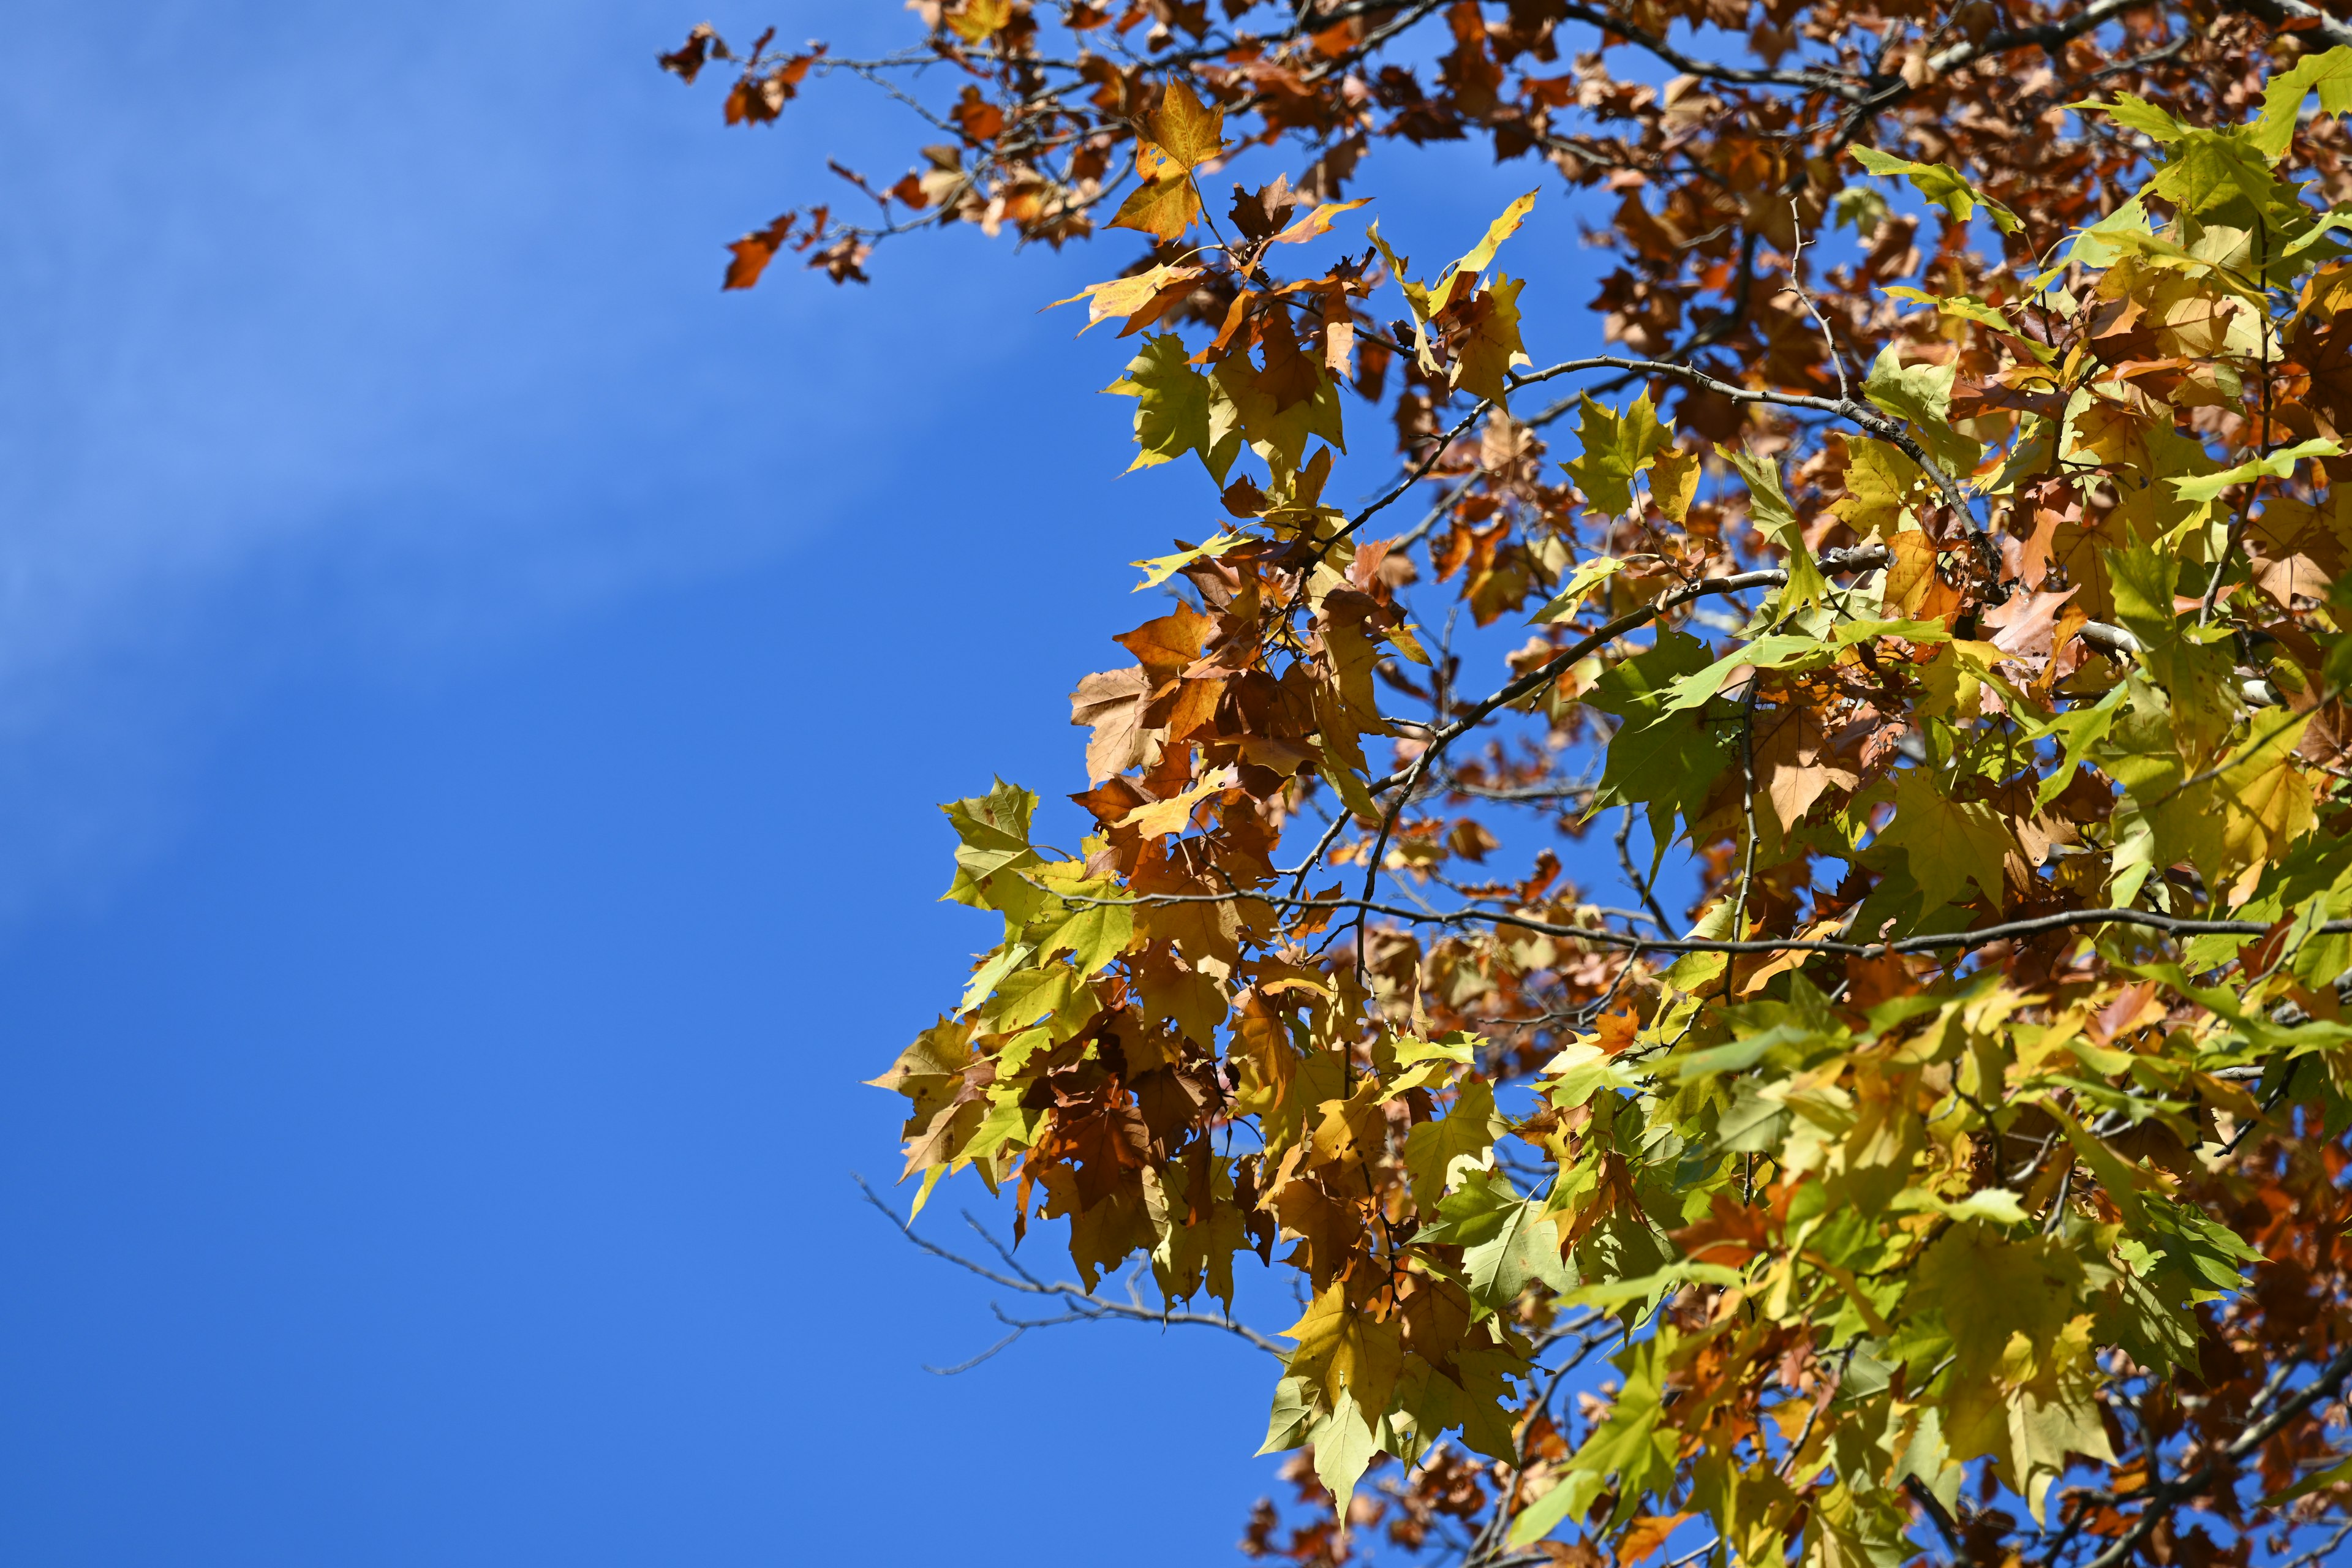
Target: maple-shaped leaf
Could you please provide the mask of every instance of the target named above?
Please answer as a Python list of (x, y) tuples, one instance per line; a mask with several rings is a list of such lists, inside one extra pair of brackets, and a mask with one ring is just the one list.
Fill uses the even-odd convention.
[(1192, 367), (1181, 339), (1172, 332), (1148, 337), (1141, 351), (1129, 363), (1125, 375), (1103, 390), (1137, 398), (1134, 429), (1139, 452), (1129, 471), (1168, 462), (1188, 451), (1195, 452), (1221, 485), (1240, 446), (1237, 435), (1212, 443), (1210, 416), (1211, 389), (1209, 379)]
[(1943, 210), (1957, 223), (1967, 224), (1979, 207), (1983, 207), (1997, 228), (2003, 234), (2016, 233), (2022, 222), (2006, 206), (1981, 193), (1960, 174), (1945, 163), (1924, 163), (1895, 157), (1862, 143), (1848, 149), (1872, 175), (1905, 177), (1929, 201)]
[(1950, 405), (1958, 363), (1906, 364), (1897, 347), (1890, 342), (1879, 354), (1864, 382), (1864, 395), (1885, 413), (1907, 421), (1929, 453), (1956, 479), (1964, 479), (1976, 465), (1982, 451), (1979, 444), (1952, 428)]
[(1704, 463), (1699, 453), (1672, 445), (1657, 453), (1652, 464), (1649, 481), (1652, 502), (1667, 518), (1679, 526), (1686, 521)]
[(1188, 171), (1218, 158), (1223, 151), (1222, 132), (1223, 109), (1204, 107), (1183, 77), (1171, 78), (1159, 107), (1146, 119), (1144, 137), (1181, 171)]
[(1414, 1125), (1407, 1135), (1404, 1156), (1415, 1204), (1424, 1214), (1434, 1214), (1445, 1192), (1467, 1169), (1483, 1168), (1497, 1136), (1507, 1126), (1496, 1110), (1492, 1090), (1481, 1078), (1467, 1078), (1445, 1116)]
[(1140, 273), (1088, 286), (1077, 294), (1054, 302), (1053, 309), (1084, 299), (1089, 301), (1088, 321), (1081, 334), (1104, 320), (1123, 315), (1129, 318), (1119, 335), (1125, 337), (1152, 323), (1189, 296), (1206, 270), (1199, 267), (1156, 265)]
[(1181, 170), (1145, 180), (1124, 201), (1107, 226), (1139, 230), (1167, 243), (1181, 238), (1202, 209), (1201, 199), (1189, 174)]
[(1376, 1417), (1387, 1410), (1402, 1359), (1401, 1321), (1378, 1322), (1360, 1307), (1349, 1303), (1345, 1284), (1336, 1281), (1315, 1298), (1298, 1321), (1282, 1333), (1297, 1343), (1286, 1360), (1287, 1375), (1303, 1380), (1308, 1387), (1334, 1394), (1344, 1389), (1354, 1396), (1360, 1408)]
[[(1437, 316), (1450, 309), (1456, 312), (1456, 319), (1467, 322), (1475, 307), (1470, 304), (1479, 274), (1490, 265), (1501, 244), (1517, 231), (1535, 204), (1536, 193), (1530, 192), (1512, 202), (1490, 225), (1479, 242), (1447, 268), (1433, 284), (1424, 286), (1406, 277), (1407, 259), (1396, 255), (1373, 224), (1367, 233), (1408, 301), (1415, 326), (1415, 349), (1423, 367), (1434, 374), (1438, 366), (1430, 344), (1430, 331)], [(1517, 349), (1517, 288), (1513, 289), (1507, 327), (1509, 342)], [(1487, 329), (1499, 342), (1505, 324), (1492, 324)], [(1498, 371), (1492, 384), (1502, 385), (1502, 375)], [(1451, 377), (1460, 374), (1456, 368), (1448, 372)], [(1501, 370), (1510, 366), (1507, 356)]]
[(2352, 47), (2339, 47), (2302, 58), (2288, 70), (2272, 79), (2263, 91), (2262, 110), (2252, 125), (2249, 140), (2255, 150), (2274, 163), (2289, 148), (2303, 104), (2315, 91), (2322, 114), (2340, 115), (2352, 107)]
[(967, 43), (981, 44), (1008, 25), (1013, 15), (1012, 0), (961, 0), (942, 16), (943, 24)]
[(1517, 299), (1525, 282), (1496, 273), (1486, 281), (1487, 286), (1439, 317), (1452, 357), (1451, 384), (1505, 409), (1510, 370), (1531, 363), (1521, 342)]
[(1158, 759), (1158, 734), (1144, 724), (1143, 716), (1154, 691), (1140, 665), (1087, 675), (1071, 693), (1071, 724), (1092, 728), (1086, 760), (1089, 784), (1098, 784), (1136, 766), (1149, 766)]
[(1851, 442), (1844, 479), (1846, 495), (1832, 504), (1831, 510), (1864, 538), (1892, 535), (1899, 531), (1913, 503), (1922, 496), (1927, 482), (1922, 470), (1896, 447), (1883, 442)]
[(1633, 510), (1632, 482), (1674, 445), (1674, 425), (1660, 421), (1646, 390), (1620, 414), (1583, 394), (1580, 398), (1580, 421), (1577, 435), (1583, 449), (1579, 457), (1562, 465), (1596, 511), (1610, 517), (1622, 516)]
[(1898, 773), (1895, 791), (1895, 816), (1879, 835), (1878, 843), (1903, 848), (1911, 875), (1924, 894), (1924, 910), (1933, 912), (1958, 896), (1963, 885), (1972, 880), (1997, 907), (2003, 895), (2003, 864), (2011, 842), (1992, 807), (1983, 802), (1954, 802), (1928, 772), (1915, 767)]
[(1576, 1288), (1576, 1275), (1561, 1259), (1559, 1233), (1543, 1198), (1522, 1198), (1507, 1176), (1479, 1167), (1459, 1172), (1459, 1186), (1438, 1205), (1435, 1216), (1415, 1237), (1420, 1243), (1454, 1245), (1464, 1248), (1463, 1266), (1472, 1298), (1486, 1311), (1506, 1311), (1532, 1280), (1540, 1280), (1561, 1291)]
[(940, 806), (961, 840), (955, 856), (960, 873), (956, 888), (948, 896), (962, 901), (974, 901), (966, 895), (967, 879), (975, 883), (1003, 871), (1039, 863), (1041, 858), (1029, 846), (1029, 824), (1039, 800), (1034, 793), (998, 779), (988, 795), (946, 803)]

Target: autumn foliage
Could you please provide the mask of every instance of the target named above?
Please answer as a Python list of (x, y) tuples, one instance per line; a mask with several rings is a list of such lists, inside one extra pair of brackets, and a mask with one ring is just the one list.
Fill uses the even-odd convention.
[[(1396, 1553), (1463, 1563), (2322, 1563), (2352, 1551), (2347, 1138), (2352, 1121), (2352, 5), (2291, 0), (2083, 5), (1367, 0), (923, 0), (908, 49), (875, 59), (729, 47), (706, 27), (662, 62), (683, 78), (728, 63), (730, 122), (767, 123), (818, 83), (859, 77), (903, 95), (935, 139), (894, 184), (840, 169), (856, 212), (794, 210), (736, 243), (725, 284), (747, 288), (788, 247), (838, 280), (863, 280), (885, 239), (950, 223), (1052, 244), (1123, 237), (1133, 263), (1064, 304), (1118, 330), (1140, 483), (1192, 483), (1208, 523), (1142, 570), (1171, 600), (1073, 693), (1092, 834), (1067, 852), (1032, 836), (1037, 796), (1007, 783), (944, 808), (959, 842), (950, 895), (1002, 928), (943, 1015), (877, 1081), (907, 1099), (906, 1176), (976, 1173), (1022, 1229), (1065, 1221), (1074, 1282), (1000, 1274), (1072, 1314), (1220, 1324), (1274, 1352), (1266, 1451), (1299, 1450), (1293, 1502), (1260, 1504), (1244, 1549), (1309, 1564)], [(1536, 186), (1433, 267), (1373, 219), (1381, 159), (1471, 138)], [(1548, 300), (1520, 229), (1536, 203), (1566, 201), (1608, 253), (1596, 298)], [(1278, 1339), (1232, 1316), (1240, 1270), (1293, 1284), (1302, 1308)], [(1095, 1288), (1140, 1265), (1161, 1296), (1127, 1308)]]

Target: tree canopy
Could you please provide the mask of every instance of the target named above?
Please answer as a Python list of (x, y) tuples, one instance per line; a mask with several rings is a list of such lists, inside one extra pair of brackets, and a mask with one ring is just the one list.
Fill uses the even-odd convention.
[[(1275, 1352), (1265, 1451), (1299, 1450), (1294, 1505), (1261, 1504), (1244, 1549), (1308, 1564), (1394, 1552), (1467, 1564), (2322, 1563), (2352, 1541), (2346, 1175), (2352, 1116), (2352, 23), (2315, 4), (1480, 0), (919, 0), (908, 47), (873, 59), (729, 45), (706, 26), (661, 62), (688, 81), (723, 63), (729, 122), (767, 123), (821, 80), (856, 78), (900, 99), (929, 144), (893, 184), (837, 166), (847, 201), (789, 212), (734, 244), (725, 286), (748, 289), (784, 250), (852, 282), (911, 231), (957, 223), (1054, 245), (1120, 238), (1133, 260), (1064, 305), (1117, 328), (1138, 470), (1174, 464), (1213, 521), (1140, 568), (1171, 599), (1073, 693), (1092, 833), (1070, 850), (1032, 836), (1039, 796), (1007, 782), (952, 804), (953, 900), (1000, 919), (1001, 939), (878, 1083), (907, 1099), (906, 1176), (970, 1172), (1005, 1194), (1013, 1227), (1066, 1220), (1073, 1281), (986, 1265), (1066, 1314), (1215, 1323)], [(1410, 260), (1366, 205), (1398, 145), (1469, 139), (1535, 185), (1438, 265)], [(1513, 237), (1537, 202), (1575, 203), (1609, 269), (1589, 302), (1550, 300)], [(1237, 1268), (1289, 1281), (1301, 1307), (1281, 1332), (1232, 1317)], [(1332, 481), (1350, 441), (1388, 476), (1350, 509)], [(1104, 1277), (1140, 1264), (1160, 1300), (1094, 1295)], [(1587, 353), (1538, 363), (1541, 323)]]

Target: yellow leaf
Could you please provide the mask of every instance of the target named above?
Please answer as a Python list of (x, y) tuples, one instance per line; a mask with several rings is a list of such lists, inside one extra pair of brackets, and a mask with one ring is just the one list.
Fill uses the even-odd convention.
[(1517, 230), (1536, 203), (1538, 192), (1530, 191), (1514, 201), (1491, 224), (1480, 242), (1462, 257), (1433, 287), (1432, 293), (1441, 297), (1455, 273), (1483, 271), (1492, 261), (1501, 244)]
[(1288, 1358), (1287, 1372), (1334, 1395), (1342, 1389), (1352, 1394), (1360, 1408), (1375, 1420), (1387, 1410), (1402, 1360), (1402, 1321), (1374, 1322), (1367, 1313), (1348, 1304), (1345, 1283), (1336, 1281), (1317, 1297), (1296, 1324), (1282, 1332), (1299, 1343)]
[[(1088, 321), (1080, 333), (1105, 320), (1120, 316), (1138, 316), (1167, 293), (1175, 296), (1165, 303), (1171, 305), (1189, 292), (1192, 282), (1203, 275), (1203, 268), (1156, 265), (1143, 273), (1090, 285), (1075, 295), (1054, 302), (1052, 309), (1085, 299), (1090, 300)], [(1122, 336), (1143, 328), (1165, 310), (1130, 320)]]
[(1222, 109), (1205, 108), (1181, 78), (1171, 80), (1160, 104), (1147, 120), (1148, 139), (1184, 172), (1217, 158), (1222, 152)]
[(978, 45), (1005, 26), (1012, 18), (1011, 0), (964, 0), (961, 4), (947, 14), (943, 19), (948, 26), (967, 42)]
[(1217, 558), (1245, 541), (1250, 536), (1228, 531), (1219, 533), (1202, 545), (1189, 548), (1167, 556), (1137, 561), (1129, 563), (1145, 571), (1146, 576), (1132, 591), (1138, 592), (1159, 585), (1176, 573), (1200, 560)]
[(1488, 287), (1460, 306), (1459, 335), (1450, 339), (1453, 352), (1452, 385), (1500, 406), (1507, 406), (1507, 377), (1510, 369), (1531, 363), (1523, 349), (1517, 300), (1525, 281), (1496, 274)]
[(1121, 828), (1134, 827), (1147, 837), (1182, 832), (1190, 822), (1192, 811), (1201, 802), (1221, 792), (1225, 787), (1221, 774), (1168, 799), (1150, 802), (1130, 811), (1115, 825)]
[(1164, 241), (1173, 241), (1182, 236), (1200, 211), (1201, 202), (1188, 174), (1179, 173), (1148, 180), (1128, 197), (1108, 226), (1130, 228), (1148, 233)]
[(1925, 480), (1925, 474), (1900, 451), (1889, 444), (1873, 441), (1849, 444), (1849, 464), (1844, 478), (1847, 495), (1832, 504), (1831, 510), (1864, 537), (1891, 535), (1896, 531), (1917, 489)]
[(1272, 237), (1271, 243), (1304, 243), (1330, 231), (1331, 219), (1341, 214), (1367, 204), (1370, 198), (1358, 198), (1349, 201), (1318, 205), (1305, 216), (1297, 219)]

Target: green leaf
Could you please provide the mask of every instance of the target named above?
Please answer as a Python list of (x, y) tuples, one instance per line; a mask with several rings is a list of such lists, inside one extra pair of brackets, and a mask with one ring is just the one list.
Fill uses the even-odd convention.
[(1559, 1235), (1541, 1198), (1521, 1198), (1506, 1175), (1475, 1168), (1461, 1173), (1461, 1185), (1437, 1206), (1437, 1219), (1416, 1235), (1415, 1243), (1460, 1245), (1464, 1249), (1464, 1271), (1472, 1300), (1489, 1312), (1509, 1308), (1530, 1281), (1540, 1281), (1561, 1292), (1575, 1288), (1576, 1277), (1560, 1258)]
[(2189, 128), (2168, 112), (2137, 95), (2122, 92), (2113, 103), (2088, 100), (2069, 103), (2065, 107), (2074, 111), (2100, 110), (2119, 124), (2140, 132), (2159, 143), (2170, 143), (2187, 132)]
[(1380, 1450), (1370, 1417), (1350, 1392), (1342, 1389), (1330, 1414), (1312, 1425), (1306, 1438), (1313, 1447), (1316, 1474), (1333, 1496), (1336, 1513), (1345, 1520), (1355, 1486)]
[(1434, 1212), (1447, 1189), (1466, 1169), (1482, 1169), (1496, 1137), (1507, 1124), (1496, 1112), (1492, 1090), (1482, 1079), (1465, 1079), (1447, 1115), (1412, 1126), (1406, 1138), (1404, 1158), (1416, 1206), (1423, 1213)]
[(1647, 809), (1654, 842), (1654, 863), (1661, 863), (1673, 837), (1673, 821), (1677, 811), (1686, 818), (1702, 807), (1711, 784), (1736, 752), (1737, 733), (1705, 723), (1701, 715), (1667, 708), (1667, 694), (1682, 679), (1713, 663), (1704, 642), (1671, 627), (1660, 633), (1653, 647), (1604, 671), (1584, 700), (1591, 707), (1622, 721), (1609, 744), (1603, 775), (1593, 805), (1639, 803)]
[(2297, 463), (2305, 459), (2343, 456), (2345, 449), (2340, 442), (2326, 437), (2313, 437), (2272, 453), (2210, 474), (2172, 479), (2168, 480), (2183, 500), (2197, 502), (2214, 501), (2226, 488), (2263, 478), (2284, 479), (2291, 476)]
[(1620, 1477), (1621, 1515), (1627, 1500), (1671, 1480), (1673, 1435), (1658, 1431), (1664, 1414), (1658, 1358), (1665, 1332), (1640, 1342), (1619, 1361), (1627, 1374), (1608, 1415), (1569, 1461), (1572, 1470)]
[(1787, 552), (1788, 581), (1774, 598), (1783, 612), (1822, 604), (1827, 596), (1827, 584), (1805, 544), (1801, 523), (1782, 488), (1778, 467), (1749, 453), (1718, 446), (1717, 450), (1741, 476), (1749, 489), (1751, 518), (1758, 529)]
[(1559, 593), (1530, 618), (1530, 624), (1543, 624), (1572, 618), (1593, 590), (1622, 568), (1624, 563), (1612, 557), (1601, 556), (1586, 562), (1578, 567)]
[(1923, 163), (1894, 157), (1868, 145), (1856, 144), (1849, 150), (1872, 175), (1906, 177), (1930, 202), (1938, 206), (1957, 222), (1968, 223), (1977, 207), (1983, 206), (1996, 227), (2004, 235), (2018, 232), (2022, 223), (2007, 206), (1985, 195), (1947, 163)]
[(1889, 342), (1880, 353), (1865, 377), (1863, 389), (1866, 398), (1885, 413), (1910, 423), (1922, 446), (1955, 479), (1965, 480), (1979, 460), (1982, 449), (1978, 443), (1952, 428), (1948, 408), (1958, 369), (1957, 361), (1941, 365), (1903, 363), (1897, 345)]
[(2338, 47), (2319, 54), (2305, 56), (2286, 72), (2273, 79), (2264, 90), (2263, 110), (2251, 127), (2250, 142), (2264, 157), (2274, 163), (2288, 151), (2303, 103), (2314, 91), (2319, 96), (2321, 113), (2340, 114), (2352, 106), (2352, 47)]
[(1211, 384), (1208, 377), (1192, 368), (1181, 339), (1172, 332), (1150, 334), (1122, 377), (1104, 389), (1106, 393), (1136, 397), (1134, 437), (1139, 451), (1129, 471), (1166, 463), (1190, 450), (1197, 454), (1221, 486), (1239, 447), (1236, 437), (1212, 443), (1210, 423)]
[(1238, 545), (1249, 541), (1250, 536), (1229, 531), (1222, 531), (1205, 543), (1162, 557), (1136, 561), (1129, 563), (1145, 571), (1146, 576), (1130, 591), (1139, 592), (1160, 585), (1178, 572), (1202, 559), (1216, 559)]
[(1259, 1457), (1297, 1447), (1306, 1440), (1307, 1430), (1313, 1418), (1313, 1398), (1306, 1380), (1297, 1376), (1285, 1376), (1277, 1383), (1265, 1438), (1257, 1453)]
[(1507, 1543), (1514, 1548), (1525, 1546), (1546, 1536), (1565, 1521), (1571, 1519), (1580, 1522), (1605, 1483), (1605, 1476), (1596, 1471), (1578, 1469), (1560, 1479), (1513, 1520)]
[(1034, 793), (1008, 784), (999, 777), (989, 795), (946, 803), (940, 806), (961, 840), (955, 858), (961, 876), (945, 898), (980, 907), (993, 907), (977, 886), (998, 872), (1042, 864), (1042, 858), (1029, 847), (1029, 823), (1039, 800)]
[(1900, 847), (1924, 898), (1923, 912), (1931, 912), (1954, 900), (1967, 881), (1974, 881), (1996, 908), (2004, 898), (2003, 860), (2012, 842), (1991, 806), (1982, 802), (1961, 803), (1950, 799), (1930, 773), (1919, 768), (1900, 770), (1895, 782), (1895, 817), (1878, 834), (1877, 844)]
[(1612, 518), (1633, 510), (1632, 481), (1675, 443), (1673, 425), (1660, 422), (1646, 391), (1619, 414), (1583, 394), (1579, 434), (1582, 455), (1562, 466), (1596, 511)]

